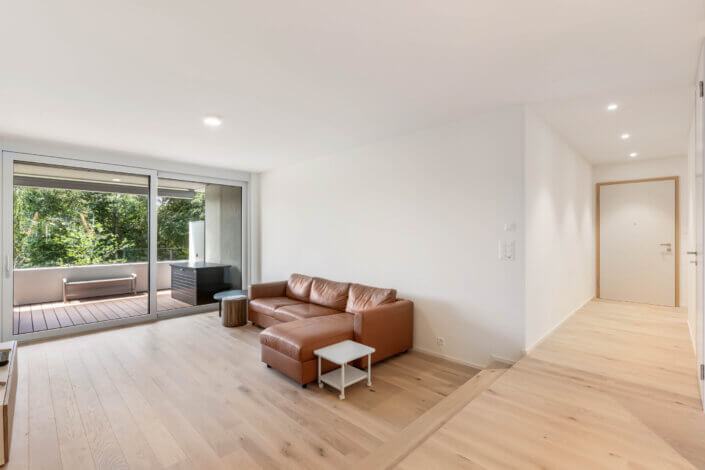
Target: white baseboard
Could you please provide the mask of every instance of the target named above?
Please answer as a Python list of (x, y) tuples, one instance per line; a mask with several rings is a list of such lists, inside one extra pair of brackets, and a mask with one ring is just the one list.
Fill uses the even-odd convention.
[(474, 363), (466, 361), (431, 350), (415, 346), (411, 349), (428, 355), (444, 359), (452, 362), (471, 367), (478, 369), (483, 369), (487, 368), (487, 365), (481, 365)]
[(544, 341), (570, 318), (578, 311), (584, 307), (588, 303), (594, 299), (594, 296), (592, 296), (582, 303), (582, 304), (567, 315), (557, 324), (541, 336), (533, 345), (529, 346), (528, 345), (524, 351), (524, 355), (527, 355)]
[(492, 354), (491, 356), (494, 361), (511, 366), (512, 366), (519, 360), (513, 360), (500, 356), (496, 354)]

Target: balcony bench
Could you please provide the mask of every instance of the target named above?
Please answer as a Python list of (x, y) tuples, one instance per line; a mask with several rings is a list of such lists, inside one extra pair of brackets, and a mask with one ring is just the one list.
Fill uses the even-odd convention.
[(130, 276), (117, 278), (70, 281), (63, 277), (63, 301), (66, 302), (70, 298), (78, 298), (97, 297), (120, 294), (131, 293), (136, 296), (136, 274), (132, 273)]

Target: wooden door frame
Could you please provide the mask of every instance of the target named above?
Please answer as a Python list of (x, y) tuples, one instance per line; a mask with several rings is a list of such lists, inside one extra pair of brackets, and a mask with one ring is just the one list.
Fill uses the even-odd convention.
[(675, 259), (675, 287), (674, 292), (675, 298), (674, 306), (680, 307), (680, 272), (680, 219), (679, 196), (679, 176), (670, 176), (668, 177), (662, 177), (615, 181), (596, 183), (596, 298), (600, 299), (600, 190), (602, 186), (614, 185), (619, 184), (652, 182), (659, 181), (668, 181), (673, 180), (675, 183), (675, 239), (674, 243)]

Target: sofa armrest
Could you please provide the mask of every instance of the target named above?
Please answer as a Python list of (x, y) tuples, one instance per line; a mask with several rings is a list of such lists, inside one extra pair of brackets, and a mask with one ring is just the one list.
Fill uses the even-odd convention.
[[(354, 314), (354, 339), (358, 342), (375, 348), (376, 352), (372, 356), (372, 362), (374, 363), (410, 349), (413, 345), (413, 301), (400, 299), (394, 302), (385, 304)], [(366, 367), (366, 358), (361, 366)]]
[(250, 285), (248, 291), (249, 299), (252, 300), (257, 298), (276, 297), (282, 297), (286, 295), (286, 291), (287, 281), (280, 281), (278, 282), (274, 282), (255, 284)]

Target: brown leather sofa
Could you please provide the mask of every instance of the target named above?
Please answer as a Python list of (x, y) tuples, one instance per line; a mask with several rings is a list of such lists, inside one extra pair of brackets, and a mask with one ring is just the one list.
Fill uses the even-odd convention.
[[(353, 283), (337, 282), (293, 273), (287, 281), (251, 285), (249, 289), (249, 320), (261, 327), (266, 328), (260, 335), (262, 361), (303, 385), (317, 379), (317, 360), (313, 353), (316, 349), (350, 339), (375, 348), (376, 352), (372, 356), (372, 364), (410, 349), (413, 343), (413, 302), (396, 298), (396, 290), (371, 287)], [(322, 366), (323, 372), (333, 369), (336, 365), (323, 361)], [(367, 359), (358, 361), (358, 367), (366, 367)]]

